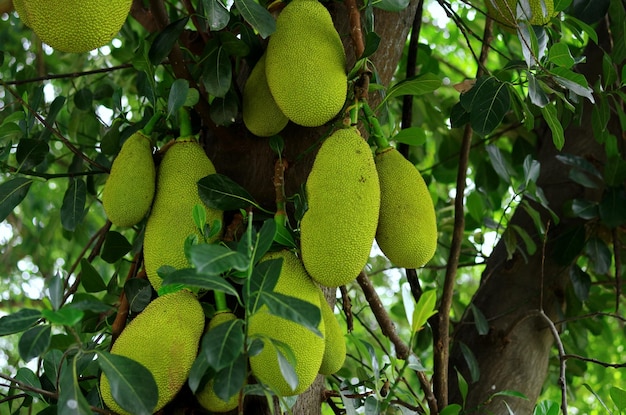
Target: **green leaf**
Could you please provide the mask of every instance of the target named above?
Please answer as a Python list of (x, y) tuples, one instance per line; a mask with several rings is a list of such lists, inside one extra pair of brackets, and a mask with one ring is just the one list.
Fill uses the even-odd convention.
[(562, 125), (559, 119), (556, 107), (553, 105), (547, 105), (541, 108), (541, 112), (551, 131), (552, 135), (553, 142), (557, 150), (561, 150), (563, 147), (565, 141), (563, 129)]
[(54, 310), (58, 310), (62, 306), (64, 297), (64, 283), (63, 279), (60, 274), (61, 273), (57, 273), (49, 279), (46, 284), (48, 289), (48, 293), (50, 300), (50, 302)]
[(437, 313), (436, 307), (437, 295), (436, 290), (428, 290), (423, 292), (418, 301), (413, 312), (412, 323), (412, 333), (414, 334), (421, 330), (431, 316)]
[(527, 73), (528, 83), (528, 95), (532, 103), (538, 107), (542, 108), (549, 104), (550, 100), (548, 96), (542, 88), (542, 82), (536, 78), (531, 72)]
[(82, 88), (74, 94), (73, 101), (77, 108), (83, 111), (88, 111), (92, 109), (93, 99), (93, 94), (89, 88), (85, 87), (86, 88)]
[(174, 45), (178, 39), (189, 19), (189, 17), (185, 17), (171, 23), (160, 32), (155, 38), (149, 50), (148, 55), (149, 61), (154, 65), (160, 64), (169, 54)]
[(101, 256), (101, 258), (108, 263), (114, 263), (126, 255), (132, 248), (132, 246), (128, 240), (120, 233), (116, 231), (110, 231), (106, 234)]
[[(364, 411), (365, 415), (380, 415), (381, 413), (381, 405), (377, 398), (375, 396), (369, 395), (365, 400), (364, 407)], [(385, 1), (387, 0), (382, 0)]]
[(560, 409), (557, 403), (549, 400), (545, 400), (540, 402), (535, 406), (534, 410), (533, 415), (559, 415)]
[(106, 286), (100, 274), (90, 262), (87, 258), (82, 258), (80, 263), (81, 265), (80, 282), (86, 292), (100, 292), (106, 290)]
[(41, 317), (41, 312), (38, 310), (24, 308), (14, 313), (6, 315), (0, 318), (0, 336), (5, 336), (11, 334), (22, 332), (35, 324)]
[(69, 185), (67, 190), (64, 195), (63, 202), (61, 208), (61, 221), (64, 229), (73, 232), (82, 221), (86, 212), (85, 207), (87, 192), (86, 184), (82, 179), (71, 177), (69, 180)]
[(179, 109), (183, 107), (187, 100), (187, 97), (190, 89), (189, 86), (189, 82), (185, 79), (181, 79), (179, 78), (174, 81), (171, 86), (169, 91), (168, 104), (168, 111), (167, 116), (168, 118), (172, 115), (176, 113)]
[(268, 10), (257, 3), (253, 0), (235, 0), (234, 2), (235, 6), (239, 11), (246, 22), (256, 30), (263, 39), (267, 38), (270, 35), (276, 30), (275, 20)]
[[(191, 367), (187, 382), (191, 390), (194, 394), (198, 391), (199, 387), (204, 385), (207, 380), (206, 377), (214, 377), (215, 373), (210, 368), (205, 353), (198, 353), (198, 354)], [(200, 345), (200, 350), (204, 350), (204, 346)]]
[(226, 176), (218, 174), (213, 174), (203, 178), (198, 181), (199, 196), (204, 204), (211, 208), (227, 211), (232, 210), (236, 211), (240, 209), (245, 209), (251, 206), (258, 206), (249, 192)]
[(50, 344), (51, 336), (51, 325), (39, 325), (29, 329), (23, 333), (18, 342), (18, 349), (20, 357), (27, 362), (34, 358), (42, 355), (46, 351)]
[(536, 183), (540, 173), (541, 167), (540, 162), (532, 158), (532, 155), (528, 154), (525, 159), (523, 165), (525, 184), (527, 187), (531, 183)]
[(486, 146), (487, 152), (492, 165), (496, 173), (507, 183), (511, 183), (510, 172), (513, 170), (510, 165), (508, 161), (505, 159), (503, 154), (497, 146), (492, 144)]
[(489, 324), (485, 316), (479, 308), (474, 305), (474, 303), (471, 303), (470, 306), (474, 319), (474, 320), (478, 334), (482, 336), (485, 335), (489, 332)]
[(230, 88), (232, 81), (232, 67), (229, 55), (223, 46), (216, 40), (210, 43), (210, 48), (205, 58), (205, 63), (203, 69), (203, 83), (206, 88), (208, 93), (216, 97), (225, 97)]
[[(289, 361), (283, 353), (283, 349), (277, 347), (277, 353), (276, 353), (281, 373), (284, 379), (292, 390), (294, 390), (298, 387), (299, 380), (293, 364)], [(298, 362), (293, 362), (296, 364)]]
[(512, 226), (516, 233), (524, 242), (526, 247), (526, 251), (529, 255), (533, 255), (536, 251), (537, 247), (536, 244), (525, 229), (518, 225), (512, 225)]
[(575, 61), (566, 43), (561, 42), (557, 42), (550, 47), (549, 51), (548, 60), (558, 66), (570, 69), (574, 65)]
[(609, 158), (606, 162), (603, 173), (604, 180), (607, 186), (619, 187), (626, 179), (626, 162), (622, 158), (618, 156), (614, 156)]
[(593, 237), (587, 241), (585, 248), (585, 252), (592, 262), (593, 264), (594, 273), (598, 275), (605, 275), (608, 273), (612, 263), (612, 255), (611, 251), (605, 242), (601, 238)]
[[(15, 379), (24, 383), (34, 388), (38, 389), (42, 389), (40, 381), (36, 374), (30, 369), (25, 367), (20, 367), (17, 371), (15, 375)], [(26, 389), (22, 392), (31, 396), (31, 397), (41, 399), (41, 395), (40, 394)]]
[(220, 291), (238, 298), (238, 294), (234, 287), (225, 279), (223, 277), (206, 274), (200, 274), (195, 269), (190, 268), (186, 269), (176, 270), (166, 275), (162, 282), (162, 286), (171, 285), (176, 285), (180, 284), (191, 287), (199, 288), (207, 290), (213, 290)]
[(59, 395), (57, 404), (58, 410), (58, 414), (69, 415), (92, 415), (93, 413), (78, 383), (78, 376), (76, 372), (76, 357), (72, 361), (72, 365), (66, 365), (61, 372), (59, 380)]
[(386, 101), (396, 97), (407, 95), (419, 96), (433, 92), (441, 86), (441, 81), (439, 77), (431, 73), (426, 73), (410, 78), (405, 79), (389, 88), (385, 97), (381, 103), (377, 106), (376, 112), (381, 108)]
[(229, 126), (235, 122), (239, 109), (238, 99), (232, 89), (228, 91), (225, 97), (218, 97), (213, 100), (209, 109), (209, 115), (216, 125), (225, 126)]
[(600, 201), (599, 210), (600, 218), (604, 224), (610, 228), (616, 228), (626, 223), (626, 209), (623, 208), (626, 206), (626, 192), (623, 187), (612, 187), (605, 190), (601, 203)]
[(599, 210), (598, 205), (590, 201), (583, 199), (574, 199), (571, 206), (572, 212), (574, 215), (583, 219), (588, 220), (593, 219), (599, 216)]
[(246, 382), (247, 372), (247, 360), (242, 353), (239, 357), (228, 366), (218, 372), (215, 377), (220, 382), (214, 382), (213, 387), (214, 391), (218, 397), (225, 401), (227, 401), (241, 390)]
[(49, 323), (58, 325), (69, 326), (73, 326), (79, 323), (82, 319), (84, 315), (84, 312), (78, 309), (72, 308), (67, 306), (55, 311), (45, 309), (41, 311), (42, 315)]
[[(61, 110), (64, 106), (66, 98), (62, 96), (57, 96), (49, 106), (45, 121), (47, 126), (52, 126), (55, 124), (57, 116)], [(51, 128), (46, 127), (42, 131), (39, 137), (39, 140), (46, 141), (50, 136), (52, 132)]]
[(103, 351), (98, 351), (98, 362), (109, 383), (112, 397), (125, 410), (137, 415), (151, 415), (158, 401), (158, 392), (157, 385), (151, 372), (145, 367), (139, 363), (127, 357), (108, 353)]
[(264, 221), (262, 226), (258, 233), (253, 238), (253, 246), (254, 256), (253, 263), (257, 263), (270, 249), (274, 241), (275, 235), (276, 237), (278, 227), (274, 219), (269, 219)]
[(365, 34), (365, 47), (362, 56), (358, 59), (363, 59), (368, 57), (372, 55), (378, 49), (381, 39), (379, 35), (373, 31), (371, 31)]
[(576, 297), (582, 302), (585, 302), (589, 297), (589, 293), (591, 286), (591, 277), (577, 265), (572, 265), (574, 266), (570, 267), (569, 274)]
[(316, 305), (300, 299), (275, 292), (269, 292), (265, 291), (260, 294), (260, 301), (267, 306), (270, 313), (282, 318), (292, 321), (308, 329), (318, 336), (323, 337), (323, 335), (318, 329), (321, 319), (321, 311)]
[(458, 404), (450, 404), (441, 410), (439, 414), (442, 415), (458, 415), (461, 413), (462, 407)]
[(203, 8), (204, 6), (205, 17), (207, 21), (210, 31), (219, 31), (223, 29), (228, 25), (230, 18), (230, 14), (228, 10), (223, 5), (222, 1), (218, 0), (202, 0)]
[(130, 312), (139, 313), (150, 303), (152, 296), (152, 285), (145, 279), (137, 278), (133, 278), (126, 281), (124, 285), (124, 292), (129, 303)]
[(609, 391), (611, 398), (613, 401), (615, 405), (620, 411), (625, 410), (626, 410), (626, 390), (619, 388), (615, 386), (612, 386)]
[(426, 134), (424, 129), (420, 127), (411, 127), (400, 130), (392, 139), (392, 140), (397, 142), (406, 144), (410, 146), (419, 146), (423, 145), (426, 141)]
[(586, 79), (583, 75), (562, 67), (552, 68), (551, 72), (555, 81), (560, 85), (575, 94), (587, 98), (591, 103), (595, 103), (595, 100), (593, 96), (593, 90), (589, 87)]
[(501, 122), (510, 107), (510, 96), (508, 88), (506, 84), (501, 82), (495, 77), (480, 77), (470, 91), (461, 95), (460, 101), (463, 106), (470, 114), (470, 120), (472, 127), (476, 133), (483, 136), (488, 134), (494, 130)]
[(266, 292), (272, 292), (278, 280), (282, 266), (283, 261), (282, 257), (261, 262), (254, 267), (250, 282), (250, 287), (251, 293), (256, 294), (253, 298), (248, 298), (246, 295), (245, 303), (248, 307), (248, 313), (253, 314), (258, 311), (258, 310), (262, 304), (259, 299), (260, 295)]
[(479, 364), (474, 354), (468, 346), (464, 342), (459, 342), (464, 359), (468, 366), (469, 372), (470, 370), (471, 383), (477, 382), (480, 376), (480, 371)]
[(23, 177), (18, 177), (0, 184), (0, 222), (5, 220), (7, 217), (14, 209), (26, 196), (30, 187), (34, 180)]
[(230, 270), (235, 270), (242, 271), (247, 270), (249, 265), (248, 260), (245, 256), (238, 252), (221, 245), (211, 244), (192, 245), (189, 250), (189, 255), (191, 262), (194, 266), (199, 274), (217, 276)]
[(20, 170), (29, 170), (34, 168), (44, 162), (50, 150), (48, 143), (42, 140), (34, 139), (22, 138), (19, 142), (17, 147), (15, 156)]
[(555, 242), (554, 252), (554, 256), (558, 263), (565, 266), (571, 264), (574, 259), (580, 254), (584, 246), (586, 237), (584, 228), (581, 226), (575, 226), (566, 230), (558, 236)]
[(222, 323), (208, 331), (203, 338), (202, 349), (210, 366), (217, 372), (231, 365), (236, 359), (240, 357), (244, 344), (243, 320), (235, 319)]

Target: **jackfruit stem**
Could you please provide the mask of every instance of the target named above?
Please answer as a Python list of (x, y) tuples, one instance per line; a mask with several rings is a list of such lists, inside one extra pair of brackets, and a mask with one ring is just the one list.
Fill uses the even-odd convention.
[(142, 131), (143, 135), (149, 136), (152, 134), (153, 130), (158, 122), (161, 118), (163, 114), (161, 111), (157, 111), (159, 112), (154, 113), (150, 119), (143, 128)]
[(276, 225), (279, 226), (285, 227), (287, 221), (284, 184), (284, 172), (287, 167), (287, 161), (279, 157), (275, 164), (274, 179), (275, 195), (276, 211), (274, 218)]
[(230, 311), (230, 310), (227, 305), (225, 293), (221, 291), (214, 290), (214, 294), (216, 313), (226, 311)]
[(372, 110), (368, 104), (365, 100), (360, 100), (361, 107), (365, 115), (366, 120), (370, 127), (371, 131), (371, 135), (374, 139), (378, 148), (377, 147), (377, 152), (380, 152), (392, 146), (385, 137), (382, 131), (380, 124)]
[(181, 107), (178, 111), (179, 125), (179, 133), (180, 137), (189, 137), (193, 135), (193, 130), (192, 128), (190, 115), (185, 107)]

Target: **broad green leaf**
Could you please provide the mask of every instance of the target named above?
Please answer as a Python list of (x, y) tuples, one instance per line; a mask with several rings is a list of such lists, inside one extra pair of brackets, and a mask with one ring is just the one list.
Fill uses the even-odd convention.
[(62, 366), (65, 365), (67, 366), (67, 361), (62, 351), (58, 349), (50, 349), (44, 354), (43, 359), (43, 364), (44, 372), (45, 376), (51, 384), (56, 384), (58, 379), (59, 374)]
[(616, 407), (621, 411), (626, 410), (626, 390), (620, 388), (615, 386), (612, 386), (609, 391), (611, 398), (613, 401)]
[[(297, 388), (299, 381), (298, 377), (295, 371), (294, 366), (285, 356), (281, 348), (277, 348), (277, 353), (276, 353), (278, 360), (280, 370), (283, 377), (292, 390), (294, 390)], [(296, 364), (298, 362), (293, 362)]]
[(603, 61), (602, 82), (605, 90), (611, 89), (611, 85), (615, 83), (618, 79), (617, 71), (610, 54), (604, 53), (603, 57)]
[(541, 61), (545, 54), (547, 49), (548, 37), (544, 28), (537, 26), (531, 26), (524, 22), (520, 22), (518, 27), (517, 34), (521, 46), (524, 59), (528, 68), (531, 68), (537, 65), (539, 61)]
[(562, 42), (557, 42), (550, 47), (548, 56), (548, 60), (556, 65), (561, 67), (570, 68), (574, 65), (575, 61), (566, 43)]
[(387, 11), (394, 12), (398, 12), (404, 10), (408, 5), (410, 0), (377, 0), (373, 2), (373, 6), (380, 9)]
[(98, 363), (109, 383), (112, 397), (122, 408), (136, 415), (148, 415), (152, 414), (158, 400), (158, 392), (157, 385), (151, 372), (145, 367), (139, 363), (125, 356), (111, 354), (103, 351), (98, 351)]
[(61, 214), (61, 221), (64, 229), (73, 232), (82, 221), (86, 212), (85, 207), (87, 192), (86, 183), (80, 178), (73, 177), (69, 179), (69, 186), (64, 196), (60, 214)]
[(534, 410), (533, 415), (558, 415), (560, 411), (559, 405), (555, 402), (549, 400), (545, 400), (540, 402), (535, 406)]
[(238, 298), (238, 294), (234, 287), (224, 278), (220, 276), (206, 274), (202, 274), (191, 268), (176, 270), (166, 275), (162, 282), (162, 286), (171, 285), (181, 285), (209, 290), (213, 290), (220, 291)]
[(64, 297), (64, 281), (60, 273), (57, 272), (56, 274), (49, 278), (46, 284), (48, 291), (48, 295), (51, 304), (54, 310), (58, 310), (62, 306)]
[(371, 395), (365, 399), (364, 407), (365, 415), (380, 415), (381, 411), (381, 407), (380, 403), (375, 396)]
[(92, 109), (93, 101), (93, 94), (91, 90), (87, 87), (82, 88), (74, 94), (73, 101), (77, 108), (84, 111), (88, 111)]
[(603, 175), (606, 185), (616, 187), (620, 186), (620, 184), (626, 182), (626, 162), (621, 157), (615, 156), (608, 159), (604, 167)]
[(76, 359), (74, 358), (71, 365), (64, 366), (59, 379), (59, 395), (57, 404), (58, 410), (58, 414), (69, 415), (92, 415), (93, 413), (82, 391), (78, 382), (78, 375), (76, 372)]
[(528, 94), (530, 99), (533, 104), (541, 108), (542, 108), (549, 104), (550, 101), (548, 96), (542, 88), (542, 82), (536, 78), (530, 71), (527, 75), (528, 79)]
[(599, 210), (600, 218), (605, 225), (611, 228), (615, 228), (626, 223), (626, 209), (624, 208), (626, 205), (626, 192), (623, 187), (611, 187), (605, 191), (601, 202), (599, 206)]
[(214, 391), (218, 397), (225, 401), (227, 401), (241, 390), (246, 382), (247, 370), (247, 360), (243, 354), (242, 354), (230, 365), (221, 370), (216, 374), (215, 378), (220, 380), (218, 382), (214, 382)]
[(474, 354), (468, 346), (462, 342), (458, 342), (461, 349), (464, 359), (467, 364), (469, 371), (470, 371), (471, 383), (478, 381), (480, 374), (480, 369), (479, 364)]
[(232, 210), (236, 211), (240, 209), (245, 209), (251, 206), (258, 206), (249, 192), (226, 176), (218, 174), (213, 174), (200, 179), (198, 182), (199, 195), (203, 203), (211, 208), (227, 211)]
[(192, 216), (195, 226), (203, 232), (204, 232), (206, 224), (206, 210), (202, 204), (196, 204), (192, 209)]
[(392, 86), (388, 91), (384, 99), (378, 106), (375, 112), (377, 112), (383, 105), (387, 101), (396, 97), (407, 95), (419, 96), (433, 92), (441, 86), (441, 79), (437, 76), (431, 73), (427, 73), (406, 79)]
[(410, 146), (419, 146), (423, 145), (426, 141), (426, 134), (423, 128), (419, 127), (411, 127), (400, 130), (392, 139), (392, 140), (397, 142), (406, 144)]
[(49, 323), (59, 325), (69, 326), (73, 326), (79, 323), (84, 315), (84, 312), (78, 309), (65, 306), (56, 311), (46, 309), (42, 310), (42, 315)]
[(51, 336), (51, 325), (39, 325), (26, 330), (21, 336), (18, 343), (18, 350), (21, 358), (27, 362), (34, 358), (42, 355), (47, 349), (50, 344)]
[(168, 118), (177, 112), (186, 103), (188, 94), (190, 89), (189, 86), (189, 82), (185, 79), (181, 79), (179, 78), (174, 81), (171, 86), (169, 91), (168, 104), (168, 111), (167, 116)]
[(412, 321), (412, 333), (414, 334), (421, 330), (431, 316), (437, 313), (436, 307), (437, 295), (436, 290), (427, 290), (422, 293), (414, 309)]
[(256, 263), (261, 260), (271, 247), (274, 241), (277, 231), (278, 227), (274, 219), (267, 219), (263, 224), (253, 241), (254, 247), (254, 258), (253, 262)]
[(39, 310), (24, 308), (14, 313), (6, 315), (0, 318), (0, 336), (3, 336), (21, 332), (33, 326), (41, 317), (41, 313)]
[(264, 39), (271, 35), (276, 29), (275, 19), (269, 12), (269, 11), (257, 3), (253, 0), (235, 0), (234, 2), (235, 6), (247, 23), (251, 25), (258, 33)]
[[(15, 375), (15, 379), (24, 383), (34, 388), (38, 389), (42, 389), (40, 380), (34, 372), (30, 369), (26, 367), (22, 367), (17, 370)], [(41, 395), (35, 392), (27, 390), (24, 390), (23, 392), (34, 398), (41, 399)]]
[(458, 404), (450, 404), (444, 408), (438, 413), (441, 415), (458, 415), (461, 413), (462, 407)]
[(30, 187), (34, 180), (23, 177), (18, 177), (0, 184), (0, 221), (4, 221), (7, 217), (14, 209), (26, 196)]
[(599, 216), (599, 208), (597, 204), (593, 202), (583, 199), (574, 199), (571, 206), (572, 212), (575, 216), (582, 218), (587, 220), (595, 218)]
[(214, 123), (221, 126), (229, 126), (235, 122), (239, 109), (238, 100), (232, 89), (227, 92), (226, 97), (216, 97), (211, 103), (209, 114)]
[(19, 142), (15, 153), (16, 160), (19, 165), (20, 170), (29, 170), (34, 168), (41, 164), (46, 158), (50, 150), (48, 143), (45, 140), (22, 138)]
[(541, 108), (541, 112), (544, 118), (551, 130), (553, 142), (555, 146), (558, 150), (562, 150), (565, 140), (562, 126), (558, 116), (556, 107), (552, 105), (547, 105)]
[(605, 275), (608, 273), (612, 263), (612, 253), (606, 243), (601, 239), (596, 237), (592, 237), (587, 242), (585, 248), (585, 252), (592, 262), (594, 273), (598, 275)]
[(203, 83), (206, 88), (208, 93), (216, 97), (225, 97), (230, 88), (232, 80), (232, 67), (229, 54), (217, 40), (209, 44), (211, 45), (208, 53), (205, 58), (203, 74)]
[(200, 244), (189, 247), (189, 258), (199, 274), (217, 276), (228, 271), (233, 270), (243, 271), (247, 269), (249, 265), (248, 260), (245, 256), (224, 246), (215, 244)]
[(280, 245), (284, 246), (288, 248), (297, 248), (297, 243), (296, 245), (295, 239), (291, 231), (284, 226), (280, 225), (276, 225), (276, 233), (274, 237), (274, 242)]
[(482, 336), (487, 334), (489, 331), (489, 324), (486, 318), (480, 309), (471, 302), (470, 306), (478, 334)]
[[(57, 96), (50, 105), (48, 109), (45, 121), (47, 126), (53, 126), (59, 113), (63, 108), (65, 104), (66, 98), (62, 96)], [(47, 141), (53, 131), (47, 127), (42, 130), (38, 140)]]
[(228, 25), (230, 18), (230, 14), (228, 10), (223, 5), (222, 1), (218, 0), (202, 0), (205, 15), (210, 31), (219, 31), (223, 29)]
[(523, 163), (524, 176), (526, 187), (532, 182), (536, 183), (540, 173), (541, 167), (540, 162), (532, 158), (532, 155), (528, 154)]
[(554, 256), (558, 263), (565, 266), (571, 264), (574, 259), (578, 256), (583, 249), (586, 237), (584, 228), (581, 226), (576, 226), (568, 229), (558, 236), (557, 240), (555, 241)]
[(6, 122), (6, 119), (0, 126), (0, 139), (4, 142), (11, 142), (9, 141), (20, 139), (24, 134), (21, 128), (15, 123), (11, 122)]
[(501, 82), (494, 77), (483, 77), (478, 79), (476, 83), (472, 89), (466, 93), (461, 95), (460, 101), (466, 111), (470, 113), (470, 122), (475, 132), (480, 135), (486, 135), (493, 131), (501, 122), (510, 107), (510, 94), (507, 85)]
[(260, 295), (266, 292), (272, 292), (278, 280), (282, 266), (283, 260), (281, 257), (276, 259), (268, 260), (261, 262), (254, 267), (250, 283), (250, 288), (251, 292), (246, 294), (253, 294), (252, 298), (245, 297), (245, 302), (248, 306), (248, 310), (249, 314), (253, 314), (259, 309), (262, 304), (260, 300)]
[(559, 67), (551, 69), (551, 72), (556, 82), (563, 87), (577, 95), (587, 98), (591, 103), (595, 103), (595, 99), (593, 95), (593, 90), (589, 87), (586, 79), (582, 74), (576, 73), (569, 69)]
[(487, 152), (492, 165), (496, 173), (507, 183), (511, 183), (511, 173), (512, 169), (508, 161), (505, 159), (503, 154), (497, 146), (492, 144), (486, 146)]
[(262, 292), (260, 295), (260, 301), (267, 306), (270, 313), (283, 318), (294, 322), (305, 327), (317, 335), (323, 338), (323, 334), (318, 329), (321, 319), (321, 310), (315, 305), (297, 298), (274, 292)]
[(230, 31), (222, 31), (216, 34), (218, 38), (225, 51), (230, 55), (236, 57), (245, 57), (250, 54), (250, 46), (243, 40)]
[(148, 280), (141, 278), (133, 278), (126, 281), (124, 285), (124, 292), (129, 304), (130, 311), (134, 313), (139, 313), (150, 303), (152, 296), (152, 287)]
[(236, 359), (240, 357), (244, 344), (243, 320), (236, 319), (222, 323), (208, 331), (204, 336), (202, 343), (202, 349), (210, 366), (216, 371), (220, 371), (233, 363)]
[(149, 50), (148, 54), (149, 60), (152, 65), (158, 65), (168, 56), (171, 50), (178, 39), (189, 19), (189, 17), (185, 17), (171, 23), (156, 36)]
[(526, 251), (529, 255), (533, 255), (536, 252), (537, 246), (536, 244), (525, 229), (518, 225), (512, 225), (513, 228), (518, 236), (523, 240), (526, 247)]
[(581, 302), (585, 302), (589, 296), (589, 291), (591, 287), (591, 280), (590, 276), (577, 265), (572, 265), (574, 266), (570, 267), (569, 274), (573, 289), (576, 296)]
[(366, 58), (370, 56), (377, 50), (381, 40), (380, 36), (374, 31), (369, 31), (365, 36), (365, 48), (363, 54), (360, 59)]
[(114, 263), (126, 255), (132, 248), (132, 246), (125, 236), (116, 231), (110, 231), (106, 234), (101, 256), (101, 258), (108, 263)]
[(82, 286), (86, 292), (100, 292), (106, 290), (106, 286), (100, 274), (90, 262), (87, 258), (82, 258), (80, 263), (81, 265), (80, 282)]
[(564, 153), (556, 155), (557, 160), (566, 165), (582, 171), (601, 180), (602, 180), (602, 174), (598, 171), (594, 165), (582, 157)]
[(513, 390), (504, 390), (496, 392), (495, 393), (491, 395), (491, 397), (502, 396), (510, 397), (514, 397), (522, 399), (529, 399), (523, 393)]
[[(198, 354), (192, 365), (187, 382), (192, 392), (195, 394), (198, 390), (201, 385), (205, 384), (206, 378), (215, 376), (215, 373), (211, 369), (206, 357), (205, 353), (198, 353)], [(204, 348), (201, 343), (201, 350), (205, 349)], [(202, 341), (204, 342), (204, 337)]]

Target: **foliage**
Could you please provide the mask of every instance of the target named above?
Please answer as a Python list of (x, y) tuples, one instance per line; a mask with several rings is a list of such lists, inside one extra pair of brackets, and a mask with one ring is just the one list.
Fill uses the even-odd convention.
[[(586, 62), (585, 46), (600, 42), (597, 28), (606, 12), (615, 22), (626, 21), (623, 1), (555, 1), (555, 9), (562, 13), (545, 27), (521, 25), (514, 34), (495, 27), (487, 56), (480, 58), (487, 21), (483, 2), (425, 1), (417, 46), (417, 75), (408, 75), (409, 42), (390, 85), (378, 84), (374, 57), (381, 39), (376, 33), (375, 9), (402, 12), (409, 2), (385, 0), (363, 4), (365, 50), (349, 73), (353, 82), (367, 69), (373, 72), (369, 93), (382, 96), (375, 108), (377, 127), (365, 116), (364, 129), (401, 147), (426, 178), (438, 214), (439, 248), (432, 261), (417, 272), (424, 294), (416, 296), (400, 271), (374, 248), (366, 270), (399, 335), (412, 353), (400, 359), (396, 344), (383, 334), (360, 287), (354, 282), (341, 291), (339, 316), (347, 334), (348, 358), (342, 370), (326, 379), (329, 397), (323, 409), (329, 415), (339, 406), (349, 413), (429, 413), (421, 378), (434, 376), (433, 326), (428, 321), (440, 305), (455, 227), (453, 197), (463, 196), (465, 219), (450, 315), (454, 324), (472, 312), (480, 335), (489, 331), (489, 323), (471, 301), (485, 264), (498, 240), (504, 243), (508, 257), (540, 254), (547, 229), (538, 212), (541, 207), (550, 211), (553, 224), (576, 217), (583, 224), (563, 237), (562, 248), (555, 253), (565, 266), (572, 263), (559, 337), (565, 351), (569, 407), (581, 413), (622, 413), (626, 408), (623, 360), (624, 302), (621, 292), (626, 222), (626, 166), (621, 139), (608, 126), (613, 118), (626, 131), (625, 94), (626, 27), (613, 25), (613, 49), (603, 52), (599, 78), (587, 80), (577, 69)], [(107, 354), (122, 293), (133, 317), (155, 296), (146, 280), (137, 278), (144, 224), (125, 229), (111, 229), (99, 199), (111, 163), (126, 138), (144, 126), (156, 111), (165, 114), (151, 136), (160, 148), (179, 133), (178, 109), (185, 107), (205, 108), (192, 117), (194, 133), (204, 134), (206, 125), (237, 131), (240, 127), (240, 75), (260, 57), (264, 40), (274, 31), (274, 19), (265, 2), (200, 0), (192, 2), (149, 2), (164, 5), (172, 23), (151, 33), (138, 15), (128, 20), (112, 44), (83, 55), (59, 53), (40, 43), (13, 12), (1, 15), (0, 26), (0, 245), (2, 257), (0, 344), (0, 413), (91, 413), (90, 407), (101, 407), (96, 380), (100, 371), (112, 373), (113, 382), (138, 386), (127, 391), (126, 400), (148, 408), (153, 400), (150, 377)], [(315, 330), (320, 316), (296, 300), (271, 292), (279, 271), (279, 263), (258, 264), (262, 254), (275, 247), (298, 248), (298, 220), (306, 206), (301, 194), (288, 195), (288, 205), (295, 212), (285, 226), (247, 190), (223, 174), (201, 179), (198, 191), (205, 205), (230, 211), (231, 223), (240, 222), (240, 239), (220, 245), (191, 240), (186, 249), (193, 266), (182, 270), (162, 269), (165, 292), (184, 285), (202, 293), (225, 292), (231, 306), (252, 313), (264, 304), (276, 314)], [(543, 167), (537, 160), (537, 127), (548, 126), (555, 149), (567, 149), (566, 128), (581, 122), (585, 100), (591, 103), (593, 139), (604, 147), (606, 162), (602, 163), (561, 152), (556, 161), (589, 196), (568, 201), (560, 218), (537, 181)], [(211, 377), (222, 379), (215, 390), (222, 399), (239, 392), (246, 380), (246, 356), (258, 352), (261, 342), (247, 337), (245, 317), (206, 334), (187, 384), (195, 392)], [(559, 379), (562, 363), (555, 350), (536, 414), (558, 414), (562, 399)], [(456, 175), (462, 152), (463, 132), (468, 124), (473, 129), (465, 193), (457, 195)], [(466, 349), (472, 379), (457, 378), (462, 391), (480, 377), (480, 365)], [(530, 215), (534, 227), (507, 226), (518, 209)], [(408, 95), (413, 105), (411, 128), (400, 122)], [(182, 78), (173, 58), (178, 52), (187, 60), (188, 78)], [(271, 392), (257, 385), (246, 385), (245, 394), (265, 396)], [(205, 37), (202, 50), (192, 50), (191, 31)], [(518, 391), (493, 391), (508, 400), (525, 399)], [(269, 141), (274, 151), (281, 156), (286, 137)], [(439, 413), (458, 414), (467, 409), (455, 402)], [(284, 351), (283, 374), (290, 380), (289, 350)], [(197, 209), (195, 222), (201, 224), (203, 209)], [(214, 310), (206, 300), (208, 317)]]

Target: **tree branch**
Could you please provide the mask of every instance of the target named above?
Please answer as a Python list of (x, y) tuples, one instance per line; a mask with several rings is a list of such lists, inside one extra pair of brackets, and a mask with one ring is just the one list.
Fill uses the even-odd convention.
[(354, 49), (356, 59), (361, 58), (364, 52), (365, 48), (362, 32), (361, 25), (361, 18), (359, 10), (355, 0), (344, 0), (349, 13), (350, 33)]

